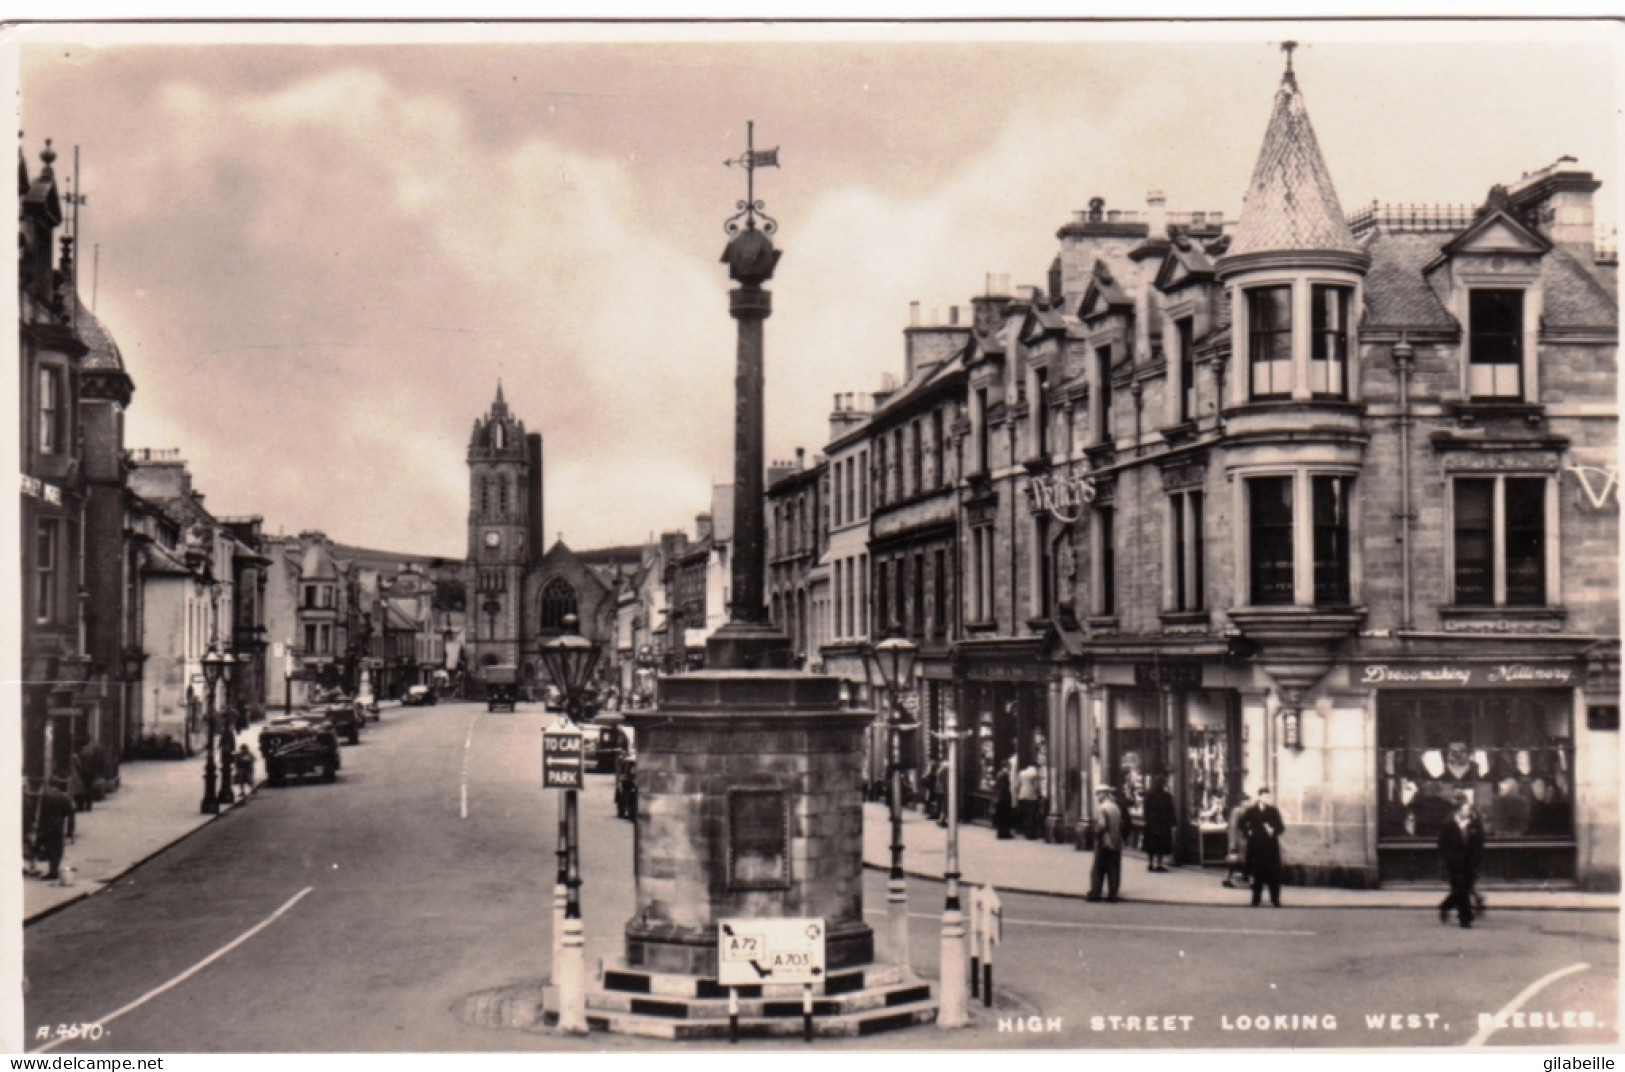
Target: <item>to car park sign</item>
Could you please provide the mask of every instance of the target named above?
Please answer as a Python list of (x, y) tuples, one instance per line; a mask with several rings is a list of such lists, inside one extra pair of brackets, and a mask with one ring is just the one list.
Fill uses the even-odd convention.
[(581, 731), (566, 724), (556, 728), (547, 728), (542, 731), (543, 749), (542, 760), (543, 788), (581, 789), (584, 785), (583, 737)]
[(734, 986), (770, 983), (811, 983), (822, 979), (825, 972), (825, 924), (822, 918), (734, 918), (719, 921), (719, 985)]

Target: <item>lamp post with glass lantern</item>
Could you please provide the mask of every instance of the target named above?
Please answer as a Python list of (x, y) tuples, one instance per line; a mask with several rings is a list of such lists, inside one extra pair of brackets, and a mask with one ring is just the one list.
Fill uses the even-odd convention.
[[(556, 927), (555, 957), (553, 977), (559, 996), (559, 1030), (568, 1034), (586, 1034), (584, 938), (580, 909), (580, 877), (576, 789), (566, 788), (560, 819), (559, 883), (565, 890), (562, 925)], [(575, 615), (565, 616), (562, 634), (541, 645), (541, 655), (549, 676), (564, 696), (564, 717), (578, 728), (584, 720), (586, 692), (600, 653), (598, 644), (580, 635)]]
[[(236, 802), (233, 787), (234, 754), (236, 746), (233, 713), (229, 708), (234, 699), (233, 683), (239, 678), (237, 671), (250, 661), (250, 655), (245, 652), (228, 651), (220, 654), (220, 670), (219, 679), (223, 681), (227, 700), (227, 710), (215, 709), (215, 716), (220, 722), (220, 761), (218, 805), (229, 806)], [(213, 689), (211, 685), (211, 708), (213, 709)]]
[(217, 773), (215, 749), (216, 703), (215, 694), (216, 686), (225, 672), (225, 668), (231, 663), (230, 657), (220, 652), (212, 641), (201, 659), (206, 688), (206, 717), (207, 737), (204, 776), (204, 794), (200, 810), (203, 814), (218, 814), (220, 802), (217, 786)]
[(918, 651), (917, 645), (905, 638), (894, 636), (870, 648), (865, 654), (865, 666), (871, 684), (883, 683), (886, 694), (890, 752), (889, 772), (891, 835), (891, 855), (887, 899), (887, 920), (890, 949), (894, 962), (906, 970), (910, 966), (906, 884), (903, 867), (901, 733), (919, 728), (917, 723), (904, 721), (897, 695), (911, 686), (914, 664)]

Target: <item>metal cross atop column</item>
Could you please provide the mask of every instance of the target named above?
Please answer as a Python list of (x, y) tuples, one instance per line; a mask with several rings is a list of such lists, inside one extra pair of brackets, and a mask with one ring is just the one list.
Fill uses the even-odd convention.
[(747, 177), (747, 198), (737, 203), (738, 213), (725, 224), (726, 233), (734, 235), (744, 228), (755, 229), (757, 216), (762, 220), (761, 229), (768, 234), (775, 233), (778, 223), (764, 212), (764, 203), (754, 198), (754, 170), (761, 167), (778, 167), (778, 147), (768, 150), (754, 151), (754, 121), (747, 121), (747, 151), (739, 157), (723, 161), (726, 166), (740, 166), (745, 170)]

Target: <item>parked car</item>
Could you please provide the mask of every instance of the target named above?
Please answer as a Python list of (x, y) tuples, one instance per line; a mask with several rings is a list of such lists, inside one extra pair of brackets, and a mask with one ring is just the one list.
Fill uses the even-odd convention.
[(432, 706), (437, 704), (438, 700), (437, 693), (427, 685), (413, 685), (408, 688), (402, 699), (403, 706)]
[(281, 787), (289, 776), (319, 775), (324, 782), (334, 782), (341, 765), (340, 752), (336, 734), (326, 718), (292, 717), (272, 719), (262, 730), (259, 739), (268, 785)]
[(343, 736), (348, 744), (354, 745), (359, 743), (360, 731), (365, 717), (359, 707), (346, 697), (315, 706), (311, 712), (312, 716), (326, 719), (332, 727), (335, 733)]
[(355, 700), (355, 704), (365, 718), (375, 721), (379, 721), (381, 717), (381, 711), (375, 694), (370, 683), (364, 683), (358, 692)]

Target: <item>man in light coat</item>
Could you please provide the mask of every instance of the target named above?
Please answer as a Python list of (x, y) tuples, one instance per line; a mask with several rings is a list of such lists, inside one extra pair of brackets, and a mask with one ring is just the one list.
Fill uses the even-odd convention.
[(1096, 840), (1089, 892), (1085, 900), (1102, 901), (1102, 890), (1104, 885), (1106, 902), (1118, 903), (1121, 874), (1121, 857), (1123, 845), (1122, 815), (1110, 786), (1098, 786), (1095, 792), (1096, 802), (1095, 817)]

